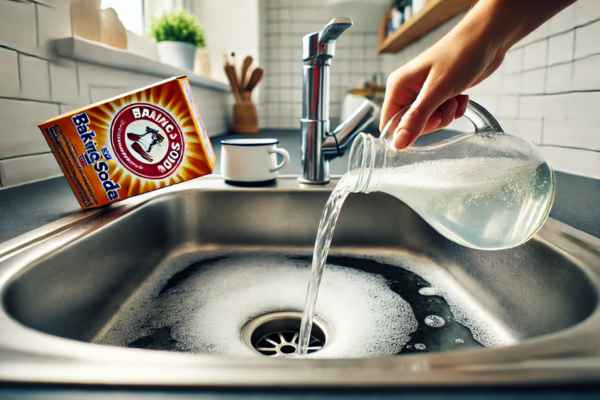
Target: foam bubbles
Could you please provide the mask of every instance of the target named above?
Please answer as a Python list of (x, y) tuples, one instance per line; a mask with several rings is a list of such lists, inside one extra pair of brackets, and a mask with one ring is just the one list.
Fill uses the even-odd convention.
[[(240, 338), (240, 332), (245, 323), (255, 317), (273, 311), (302, 310), (309, 271), (307, 263), (279, 256), (245, 256), (217, 260), (195, 269), (184, 279), (157, 297), (156, 292), (137, 304), (132, 304), (121, 320), (117, 320), (99, 341), (103, 343), (124, 345), (158, 328), (169, 327), (172, 338), (177, 340), (179, 350), (238, 355), (255, 355)], [(409, 304), (389, 288), (382, 276), (328, 264), (324, 274), (316, 310), (317, 316), (325, 322), (329, 334), (328, 345), (318, 353), (313, 353), (308, 357), (364, 357), (398, 353), (410, 339), (410, 334), (417, 329), (417, 321)], [(131, 317), (136, 315), (145, 317), (136, 319)]]
[[(239, 340), (239, 326), (234, 326), (237, 333), (234, 342), (231, 335), (221, 338), (218, 343), (204, 341), (194, 333), (193, 323), (201, 323), (205, 326), (216, 325), (235, 319), (240, 327), (249, 319), (270, 311), (302, 311), (306, 284), (310, 272), (306, 260), (299, 261), (281, 256), (262, 256), (236, 252), (228, 254), (188, 245), (169, 255), (119, 309), (117, 313), (93, 340), (97, 343), (125, 346), (140, 338), (154, 333), (161, 327), (166, 327), (167, 338), (177, 336), (176, 347), (166, 349), (205, 352), (255, 355)], [(319, 317), (329, 323), (331, 346), (339, 341), (338, 348), (330, 347), (310, 357), (360, 357), (394, 353), (415, 348), (407, 341), (417, 327), (417, 322), (409, 305), (389, 288), (381, 276), (352, 269), (328, 265), (325, 271), (317, 311)], [(360, 254), (361, 258), (385, 263), (391, 268), (399, 267), (420, 275), (448, 302), (453, 320), (468, 328), (476, 341), (487, 347), (508, 345), (518, 342), (513, 332), (480, 307), (470, 294), (443, 268), (421, 254), (394, 251), (379, 252), (377, 256)], [(206, 321), (194, 322), (201, 314), (212, 315), (212, 322)], [(226, 302), (231, 302), (233, 311), (224, 311), (217, 317), (217, 309), (226, 310)], [(266, 299), (258, 305), (253, 303), (262, 296)], [(225, 350), (223, 343), (237, 343)], [(214, 256), (226, 256), (230, 258), (217, 260)], [(207, 301), (215, 298), (217, 304), (211, 305)], [(252, 296), (245, 299), (244, 290)], [(357, 260), (359, 255), (351, 253)], [(165, 348), (159, 346), (145, 348)]]
[(428, 348), (427, 347), (425, 344), (421, 343), (415, 343), (414, 346), (415, 349), (420, 351), (424, 351)]
[[(429, 282), (435, 290), (435, 295), (444, 298), (449, 305), (455, 321), (469, 329), (474, 339), (485, 347), (494, 347), (512, 345), (518, 341), (513, 332), (500, 321), (480, 307), (470, 294), (449, 274), (432, 260), (420, 254), (402, 252), (401, 255), (394, 254), (370, 257), (365, 257), (376, 261), (392, 265), (397, 265), (420, 276)], [(424, 287), (419, 290), (428, 289), (428, 287)]]
[(446, 325), (446, 322), (444, 318), (440, 316), (436, 315), (429, 315), (424, 318), (424, 323), (428, 326), (434, 328), (440, 328)]
[(430, 286), (428, 287), (423, 287), (418, 290), (418, 293), (422, 295), (423, 296), (439, 296), (440, 294), (439, 290), (437, 288)]

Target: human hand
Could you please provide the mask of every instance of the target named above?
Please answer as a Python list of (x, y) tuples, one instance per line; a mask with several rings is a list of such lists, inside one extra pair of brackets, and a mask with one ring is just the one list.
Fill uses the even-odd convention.
[(432, 132), (450, 124), (453, 120), (462, 116), (467, 108), (468, 96), (461, 93), (489, 75), (500, 65), (504, 52), (500, 49), (490, 49), (488, 45), (471, 37), (464, 37), (457, 33), (452, 33), (413, 60), (395, 71), (388, 78), (380, 126), (381, 130), (395, 114), (400, 113), (402, 117), (393, 121), (397, 126), (390, 126), (394, 133), (393, 142), (396, 148), (401, 149), (411, 145), (420, 135)]
[(469, 98), (461, 93), (475, 85), (495, 71), (501, 63), (507, 50), (515, 43), (552, 16), (575, 0), (546, 0), (542, 2), (531, 2), (519, 0), (488, 0), (477, 2), (467, 14), (448, 34), (426, 51), (391, 74), (388, 79), (380, 124), (381, 131), (397, 112), (403, 114), (401, 118), (391, 120), (397, 124), (391, 127), (394, 131), (394, 146), (399, 149), (409, 146), (422, 134), (434, 131), (447, 125), (464, 114)]

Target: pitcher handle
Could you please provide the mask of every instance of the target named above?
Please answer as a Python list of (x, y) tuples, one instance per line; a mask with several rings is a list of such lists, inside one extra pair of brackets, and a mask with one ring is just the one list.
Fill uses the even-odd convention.
[(501, 126), (494, 116), (484, 107), (480, 104), (472, 100), (469, 100), (464, 115), (473, 125), (476, 133), (505, 133)]

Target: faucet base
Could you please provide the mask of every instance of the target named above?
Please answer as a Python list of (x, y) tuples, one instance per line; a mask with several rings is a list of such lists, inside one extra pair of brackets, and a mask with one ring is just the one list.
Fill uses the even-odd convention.
[(318, 181), (306, 179), (304, 177), (300, 176), (299, 178), (298, 176), (298, 182), (302, 184), (317, 185), (325, 185), (329, 183), (330, 181), (330, 179), (322, 180), (318, 180)]

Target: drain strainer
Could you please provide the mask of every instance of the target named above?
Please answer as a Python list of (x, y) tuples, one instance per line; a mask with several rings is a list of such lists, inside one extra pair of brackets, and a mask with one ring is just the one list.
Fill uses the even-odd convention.
[[(302, 314), (298, 312), (273, 312), (256, 318), (247, 323), (242, 330), (242, 337), (246, 344), (256, 352), (265, 356), (280, 357), (290, 357), (295, 354), (298, 346), (298, 338)], [(326, 345), (327, 337), (322, 323), (315, 318), (313, 325), (308, 349), (308, 353), (313, 353), (319, 351)]]

